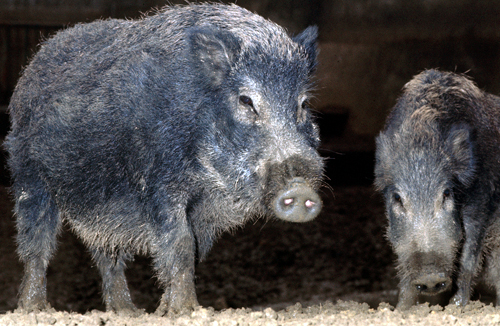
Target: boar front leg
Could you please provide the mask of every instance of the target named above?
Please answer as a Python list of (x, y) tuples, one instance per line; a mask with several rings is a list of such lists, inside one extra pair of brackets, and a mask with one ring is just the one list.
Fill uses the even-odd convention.
[(399, 285), (399, 291), (398, 302), (396, 308), (399, 310), (404, 310), (409, 309), (409, 308), (417, 303), (418, 293), (414, 285), (412, 285), (410, 281), (405, 280), (401, 280), (400, 284)]
[[(484, 226), (488, 217), (484, 214), (472, 214), (472, 208), (468, 207), (463, 209), (465, 235), (465, 239), (460, 260), (460, 264), (457, 282), (457, 291), (450, 300), (450, 303), (459, 306), (464, 306), (468, 304), (470, 299), (473, 278), (477, 273), (483, 249), (483, 242), (485, 234)], [(474, 215), (474, 218), (469, 217)]]

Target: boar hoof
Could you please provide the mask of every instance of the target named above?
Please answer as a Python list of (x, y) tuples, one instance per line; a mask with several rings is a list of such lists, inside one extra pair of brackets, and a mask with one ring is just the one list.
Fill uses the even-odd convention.
[(174, 316), (190, 314), (195, 308), (200, 306), (196, 298), (196, 295), (191, 291), (181, 291), (175, 292), (172, 293), (165, 292), (162, 298), (158, 307), (155, 312), (156, 315), (174, 317)]
[(452, 304), (457, 306), (462, 307), (468, 304), (469, 298), (467, 297), (465, 297), (457, 293), (450, 299), (450, 304)]
[(24, 304), (21, 300), (18, 304), (18, 308), (14, 310), (16, 311), (14, 312), (21, 313), (25, 313), (25, 314), (33, 312), (50, 311), (52, 308), (50, 304), (46, 301), (29, 304)]

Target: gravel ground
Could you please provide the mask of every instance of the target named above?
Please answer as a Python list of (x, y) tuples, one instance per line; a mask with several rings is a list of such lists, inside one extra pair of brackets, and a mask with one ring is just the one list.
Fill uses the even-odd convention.
[(9, 312), (0, 316), (0, 325), (93, 325), (97, 326), (106, 325), (208, 325), (212, 326), (225, 325), (240, 326), (251, 325), (377, 325), (500, 325), (500, 312), (492, 306), (475, 301), (464, 309), (449, 306), (444, 309), (440, 306), (421, 305), (405, 312), (393, 311), (391, 306), (383, 303), (376, 309), (370, 308), (368, 304), (351, 301), (347, 302), (339, 300), (336, 304), (329, 302), (304, 308), (300, 303), (290, 306), (283, 310), (276, 311), (271, 308), (256, 311), (248, 308), (228, 309), (221, 311), (216, 311), (212, 308), (199, 308), (190, 314), (173, 318), (161, 317), (149, 314), (133, 318), (112, 313), (106, 313), (96, 310), (83, 314), (53, 311), (25, 314)]

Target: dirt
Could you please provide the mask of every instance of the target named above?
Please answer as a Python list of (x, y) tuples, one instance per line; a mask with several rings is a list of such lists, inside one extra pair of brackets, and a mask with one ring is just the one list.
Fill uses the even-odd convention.
[(397, 300), (397, 278), (393, 263), (395, 258), (384, 236), (386, 223), (382, 201), (371, 185), (373, 152), (338, 154), (335, 146), (323, 149), (323, 155), (330, 157), (327, 173), (330, 187), (322, 190), (325, 207), (319, 217), (311, 222), (303, 224), (286, 223), (275, 220), (258, 220), (220, 238), (205, 261), (198, 264), (196, 271), (196, 282), (198, 299), (201, 306), (190, 314), (174, 317), (163, 317), (153, 314), (162, 294), (150, 267), (150, 258), (138, 256), (128, 267), (127, 276), (132, 297), (136, 305), (145, 311), (143, 315), (135, 317), (106, 312), (102, 302), (99, 275), (85, 247), (66, 227), (61, 234), (58, 252), (49, 265), (47, 285), (48, 299), (53, 308), (47, 311), (27, 314), (16, 312), (17, 296), (23, 268), (15, 253), (15, 233), (11, 202), (5, 182), (0, 188), (0, 325), (248, 325), (487, 325), (500, 323), (500, 312), (483, 297), (464, 308), (421, 305), (404, 312), (394, 310)]
[(213, 308), (198, 308), (189, 315), (185, 315), (174, 318), (161, 317), (149, 314), (133, 318), (105, 312), (93, 311), (83, 314), (53, 311), (27, 314), (22, 315), (10, 312), (0, 316), (0, 325), (145, 325), (208, 325), (212, 326), (227, 325), (270, 325), (395, 325), (498, 325), (500, 321), (498, 310), (490, 305), (486, 306), (479, 302), (474, 302), (462, 311), (452, 307), (446, 307), (422, 305), (405, 312), (393, 311), (388, 304), (382, 304), (376, 309), (371, 308), (365, 303), (339, 301), (335, 304), (328, 301), (322, 304), (304, 307), (299, 303), (290, 306), (283, 310), (277, 311), (271, 308), (267, 308), (263, 310), (254, 310), (249, 308), (227, 309), (215, 312)]

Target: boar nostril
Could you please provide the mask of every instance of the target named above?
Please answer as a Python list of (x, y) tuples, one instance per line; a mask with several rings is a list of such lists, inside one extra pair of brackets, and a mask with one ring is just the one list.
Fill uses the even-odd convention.
[(441, 283), (436, 284), (435, 288), (438, 290), (442, 288), (445, 288), (446, 287), (446, 283), (445, 282), (441, 282)]
[(283, 204), (286, 206), (287, 206), (291, 205), (294, 201), (294, 199), (292, 198), (287, 198), (283, 200)]
[(427, 290), (427, 286), (422, 284), (418, 284), (417, 286), (416, 284), (416, 289), (419, 291), (423, 291)]
[(314, 207), (316, 204), (315, 202), (311, 200), (307, 200), (305, 203), (305, 206), (310, 209)]

